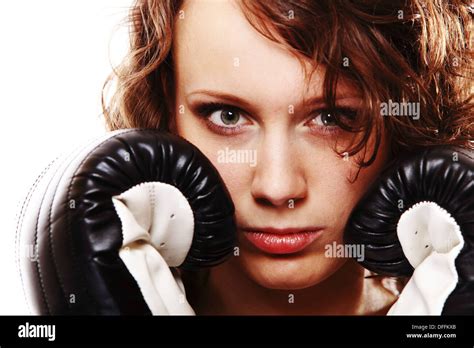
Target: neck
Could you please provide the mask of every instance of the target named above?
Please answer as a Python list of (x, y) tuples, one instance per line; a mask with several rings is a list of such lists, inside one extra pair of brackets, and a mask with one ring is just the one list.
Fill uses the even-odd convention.
[(213, 315), (322, 315), (364, 314), (364, 270), (354, 262), (348, 261), (337, 271), (333, 275), (316, 285), (304, 289), (292, 290), (278, 290), (265, 288), (252, 281), (241, 269), (233, 257), (230, 260), (210, 270), (209, 277), (204, 291), (195, 307), (196, 314)]

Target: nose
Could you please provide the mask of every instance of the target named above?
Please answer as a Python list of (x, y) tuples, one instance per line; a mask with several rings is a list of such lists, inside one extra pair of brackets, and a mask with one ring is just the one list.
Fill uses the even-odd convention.
[(265, 138), (259, 146), (258, 153), (258, 159), (251, 187), (251, 193), (256, 202), (263, 205), (277, 207), (289, 206), (292, 199), (294, 204), (299, 201), (305, 198), (307, 194), (307, 187), (302, 166), (300, 165), (304, 159), (299, 155), (295, 144), (292, 144), (288, 136), (280, 134), (275, 134)]

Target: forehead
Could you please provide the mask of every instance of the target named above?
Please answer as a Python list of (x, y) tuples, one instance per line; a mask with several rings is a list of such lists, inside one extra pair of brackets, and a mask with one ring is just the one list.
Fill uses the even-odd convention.
[[(304, 71), (300, 61), (286, 49), (261, 35), (247, 20), (238, 3), (231, 0), (200, 0), (198, 1), (185, 1), (183, 6), (184, 16), (176, 21), (173, 53), (177, 80), (184, 93), (199, 89), (215, 89), (230, 92), (238, 90), (241, 97), (251, 100), (265, 101), (271, 103), (276, 101), (271, 98), (277, 98), (281, 101), (282, 96), (295, 97), (304, 91)], [(317, 73), (314, 78), (318, 79)]]

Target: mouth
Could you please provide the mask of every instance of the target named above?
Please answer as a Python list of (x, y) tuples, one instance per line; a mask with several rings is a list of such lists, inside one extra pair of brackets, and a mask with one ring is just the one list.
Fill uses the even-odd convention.
[(269, 228), (243, 228), (244, 235), (248, 241), (261, 251), (272, 254), (289, 254), (296, 253), (305, 249), (317, 239), (322, 233), (322, 228), (316, 227), (312, 227), (308, 228), (287, 228), (283, 229)]

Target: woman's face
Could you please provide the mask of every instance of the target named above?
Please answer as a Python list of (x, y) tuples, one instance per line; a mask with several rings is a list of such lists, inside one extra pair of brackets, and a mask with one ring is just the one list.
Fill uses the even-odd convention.
[[(229, 190), (236, 208), (239, 252), (235, 260), (248, 276), (257, 283), (267, 288), (288, 289), (304, 288), (317, 284), (335, 272), (346, 259), (325, 257), (326, 246), (343, 243), (343, 230), (350, 213), (368, 185), (379, 172), (384, 161), (384, 143), (375, 163), (367, 169), (362, 169), (355, 184), (347, 179), (354, 176), (357, 169), (353, 161), (337, 155), (333, 149), (336, 139), (342, 146), (351, 136), (334, 126), (322, 100), (322, 82), (324, 68), (320, 66), (308, 85), (301, 62), (281, 46), (263, 37), (248, 23), (238, 4), (232, 1), (185, 1), (182, 14), (177, 21), (173, 54), (175, 66), (176, 96), (176, 132), (197, 146), (213, 163), (220, 173)], [(341, 113), (350, 117), (351, 109), (357, 109), (360, 101), (357, 91), (342, 83), (337, 88), (337, 106), (341, 108)]]

